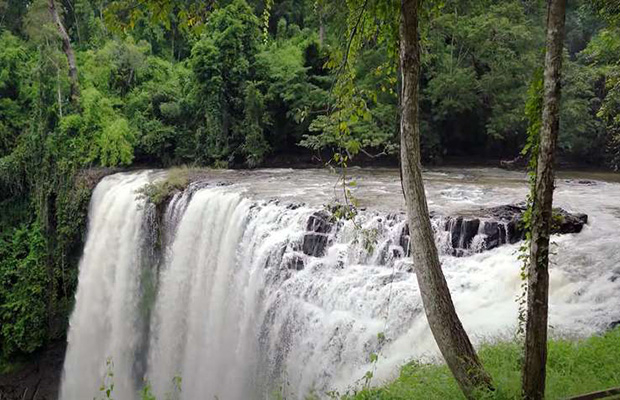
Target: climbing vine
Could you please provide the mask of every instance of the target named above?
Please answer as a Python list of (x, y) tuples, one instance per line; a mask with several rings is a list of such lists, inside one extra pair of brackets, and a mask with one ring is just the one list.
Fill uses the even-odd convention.
[(525, 233), (525, 239), (519, 247), (519, 255), (518, 257), (521, 262), (521, 268), (520, 272), (521, 280), (521, 289), (517, 299), (519, 307), (517, 337), (522, 337), (525, 331), (525, 325), (527, 306), (527, 286), (528, 270), (530, 263), (530, 257), (529, 253), (531, 238), (531, 220), (536, 178), (537, 160), (539, 147), (540, 131), (542, 126), (543, 88), (544, 82), (542, 69), (538, 69), (534, 74), (533, 79), (528, 90), (528, 95), (525, 110), (525, 115), (528, 120), (527, 137), (526, 143), (521, 153), (524, 157), (529, 154), (528, 167), (528, 180), (530, 188), (526, 202), (527, 207), (523, 215), (521, 222), (521, 227)]

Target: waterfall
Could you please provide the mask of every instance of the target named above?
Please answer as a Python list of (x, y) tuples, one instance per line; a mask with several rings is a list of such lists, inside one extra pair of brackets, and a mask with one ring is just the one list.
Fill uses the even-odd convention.
[(99, 394), (99, 388), (108, 369), (106, 362), (109, 358), (113, 363), (114, 390), (118, 398), (133, 398), (135, 390), (135, 364), (142, 339), (141, 334), (140, 292), (143, 257), (142, 251), (147, 236), (145, 232), (145, 206), (137, 200), (135, 191), (147, 182), (147, 173), (132, 175), (114, 175), (103, 180), (93, 192), (89, 217), (89, 234), (80, 265), (78, 289), (76, 295), (76, 305), (71, 318), (61, 394), (62, 399), (90, 399)]
[[(109, 369), (113, 369), (114, 399), (134, 400), (146, 380), (159, 400), (168, 398), (181, 378), (179, 399), (269, 399), (279, 392), (298, 400), (313, 392), (321, 396), (327, 391), (358, 387), (366, 371), (373, 371), (375, 383), (394, 376), (401, 364), (415, 358), (434, 359), (438, 353), (425, 319), (411, 263), (405, 256), (409, 242), (402, 237), (405, 226), (403, 215), (366, 211), (354, 221), (333, 221), (318, 207), (250, 198), (242, 187), (195, 184), (172, 197), (160, 215), (135, 193), (155, 175), (143, 172), (108, 176), (96, 188), (91, 202), (88, 237), (81, 262), (75, 309), (71, 318), (61, 394), (63, 400), (102, 398), (99, 389)], [(436, 217), (433, 221), (444, 269), (458, 312), (474, 341), (511, 335), (516, 324), (517, 306), (515, 301), (520, 289), (518, 244), (510, 244), (461, 258), (453, 257), (453, 222)], [(599, 244), (608, 254), (595, 263), (582, 253), (561, 257), (562, 267), (552, 266), (550, 320), (556, 330), (587, 335), (603, 328), (610, 318), (620, 318), (615, 299), (620, 286), (613, 269), (620, 258), (610, 241)], [(557, 239), (561, 248), (575, 248), (575, 242), (594, 243), (592, 231), (586, 230), (580, 238), (572, 234)], [(483, 249), (487, 230), (472, 226), (471, 249)], [(600, 268), (597, 276), (584, 276), (585, 268)], [(379, 354), (378, 363), (371, 364), (371, 354)]]

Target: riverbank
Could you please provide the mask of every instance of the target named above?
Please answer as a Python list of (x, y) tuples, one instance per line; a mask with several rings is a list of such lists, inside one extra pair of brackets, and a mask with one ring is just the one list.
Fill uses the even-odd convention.
[[(620, 326), (602, 335), (580, 340), (550, 340), (547, 368), (547, 385), (546, 398), (550, 400), (559, 399), (620, 386)], [(464, 399), (455, 381), (446, 365), (420, 364), (413, 362), (402, 367), (399, 377), (394, 381), (374, 389), (362, 391), (347, 399), (351, 400), (401, 400)], [(486, 369), (492, 375), (496, 388), (496, 392), (481, 397), (489, 399), (520, 399), (520, 359), (522, 355), (522, 348), (516, 343), (501, 343), (483, 345), (479, 354)]]

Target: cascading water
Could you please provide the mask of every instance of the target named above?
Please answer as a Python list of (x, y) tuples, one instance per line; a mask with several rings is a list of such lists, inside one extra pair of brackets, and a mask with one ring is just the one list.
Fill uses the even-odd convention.
[[(113, 364), (114, 398), (132, 400), (147, 378), (159, 399), (175, 391), (176, 377), (182, 377), (180, 399), (267, 399), (279, 391), (292, 398), (355, 386), (368, 370), (374, 370), (374, 384), (392, 376), (405, 361), (414, 358), (433, 358), (437, 352), (424, 315), (402, 237), (404, 225), (402, 215), (370, 210), (359, 215), (358, 226), (350, 221), (329, 224), (317, 205), (299, 205), (295, 197), (286, 202), (267, 200), (274, 197), (284, 199), (300, 185), (286, 187), (287, 172), (270, 174), (264, 185), (239, 181), (229, 186), (191, 185), (185, 192), (176, 194), (160, 216), (134, 192), (157, 174), (119, 174), (105, 178), (95, 190), (91, 204), (89, 234), (80, 268), (79, 285), (69, 334), (61, 396), (64, 400), (100, 398), (99, 388), (106, 375), (108, 358)], [(564, 207), (590, 214), (590, 222), (581, 233), (554, 237), (557, 248), (552, 270), (550, 319), (554, 333), (585, 335), (599, 331), (620, 316), (617, 294), (620, 290), (620, 246), (611, 234), (620, 228), (620, 215), (612, 205), (583, 187), (560, 185), (557, 194)], [(520, 290), (518, 243), (460, 258), (451, 256), (452, 233), (443, 230), (446, 220), (435, 218), (438, 245), (443, 249), (442, 262), (460, 317), (475, 341), (513, 334), (518, 310), (515, 300)], [(429, 197), (432, 209), (485, 193), (478, 186), (431, 181)], [(620, 195), (620, 185), (601, 183), (595, 190)], [(483, 227), (470, 243), (473, 250), (484, 248)], [(306, 173), (298, 173), (306, 188), (319, 186)], [(514, 190), (513, 201), (526, 194), (526, 185)], [(380, 354), (376, 366), (369, 363), (372, 352)], [(273, 196), (273, 181), (280, 185), (280, 196)], [(299, 198), (313, 202), (301, 192)]]
[(132, 398), (135, 386), (134, 377), (134, 367), (142, 338), (142, 318), (139, 308), (143, 257), (141, 253), (147, 236), (145, 232), (145, 209), (136, 199), (135, 191), (147, 182), (146, 173), (132, 175), (116, 175), (107, 178), (98, 185), (92, 196), (89, 225), (89, 235), (80, 265), (79, 284), (76, 296), (76, 306), (71, 318), (68, 339), (69, 346), (66, 354), (61, 397), (65, 399), (90, 399), (97, 394), (108, 367), (105, 362), (109, 359), (114, 363), (114, 389), (119, 398)]

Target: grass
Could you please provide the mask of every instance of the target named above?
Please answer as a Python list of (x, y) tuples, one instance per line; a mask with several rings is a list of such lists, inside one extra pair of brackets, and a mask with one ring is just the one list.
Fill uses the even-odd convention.
[[(620, 327), (601, 336), (594, 336), (580, 341), (554, 340), (549, 343), (546, 398), (552, 400), (620, 386)], [(378, 388), (364, 390), (350, 397), (351, 400), (367, 400), (464, 399), (449, 371), (445, 365), (411, 363), (404, 366), (399, 377), (394, 381)], [(523, 352), (517, 343), (498, 343), (484, 346), (480, 349), (479, 354), (484, 365), (493, 378), (496, 391), (480, 396), (485, 399), (520, 399), (520, 362)]]
[(168, 171), (165, 178), (147, 184), (138, 190), (139, 196), (143, 197), (153, 204), (159, 206), (166, 202), (174, 192), (184, 190), (189, 184), (189, 175), (190, 169), (183, 167), (175, 167)]

